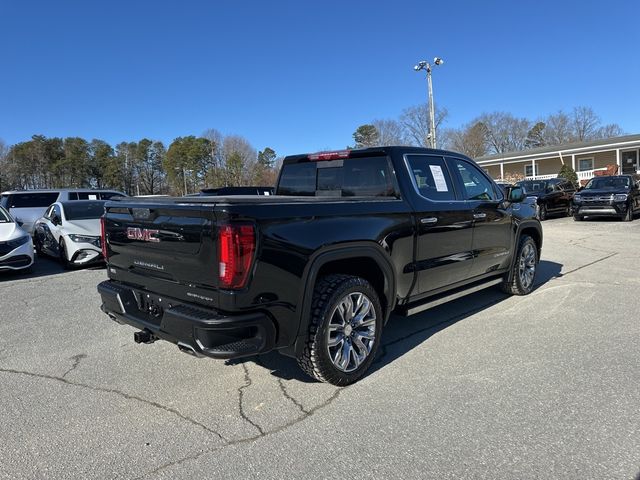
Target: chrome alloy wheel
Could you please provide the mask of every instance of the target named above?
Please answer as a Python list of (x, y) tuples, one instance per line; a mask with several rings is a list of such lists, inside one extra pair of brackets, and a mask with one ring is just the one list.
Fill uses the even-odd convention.
[(528, 289), (533, 284), (536, 266), (536, 251), (534, 247), (531, 243), (526, 243), (521, 252), (519, 260), (519, 266), (518, 270), (520, 282), (523, 288)]
[(377, 319), (374, 305), (366, 295), (360, 292), (351, 292), (341, 299), (332, 313), (327, 330), (327, 346), (329, 357), (336, 368), (347, 373), (356, 370), (366, 359), (369, 355), (375, 342), (376, 323)]

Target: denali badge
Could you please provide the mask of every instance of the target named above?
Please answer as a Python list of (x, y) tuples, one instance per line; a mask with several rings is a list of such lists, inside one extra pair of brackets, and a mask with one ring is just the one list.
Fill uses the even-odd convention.
[(151, 268), (162, 271), (164, 270), (164, 266), (162, 265), (157, 264), (138, 260), (134, 260), (133, 263), (135, 265), (148, 268)]
[(133, 240), (137, 240), (149, 242), (160, 242), (160, 238), (158, 238), (159, 230), (155, 229), (146, 229), (142, 228), (128, 227), (127, 230), (127, 238)]

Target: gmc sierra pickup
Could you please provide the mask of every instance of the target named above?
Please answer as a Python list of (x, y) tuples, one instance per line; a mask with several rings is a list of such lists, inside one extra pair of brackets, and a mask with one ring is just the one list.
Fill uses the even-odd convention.
[(531, 292), (542, 245), (542, 228), (520, 187), (508, 187), (504, 193), (470, 158), (448, 151), (406, 147), (384, 147), (290, 156), (284, 160), (274, 196), (252, 196), (119, 199), (106, 203), (101, 242), (109, 279), (97, 286), (102, 298), (102, 310), (114, 320), (136, 327), (135, 342), (148, 343), (161, 339), (175, 343), (181, 351), (194, 355), (225, 359), (261, 354), (275, 349), (298, 360), (300, 367), (314, 379), (344, 386), (363, 377), (381, 343), (382, 328), (392, 312), (409, 315), (497, 284), (510, 294), (525, 295)]

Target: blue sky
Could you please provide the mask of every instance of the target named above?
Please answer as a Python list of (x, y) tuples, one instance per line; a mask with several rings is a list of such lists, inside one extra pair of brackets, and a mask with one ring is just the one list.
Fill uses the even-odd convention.
[(635, 1), (576, 2), (341, 1), (108, 1), (20, 1), (0, 2), (0, 138), (9, 144), (30, 139), (30, 135), (98, 137), (111, 143), (148, 137), (169, 143), (174, 137), (200, 133), (213, 127), (225, 134), (242, 134), (258, 149), (270, 146), (283, 155), (329, 148), (342, 148), (353, 141), (351, 135), (357, 126), (377, 118), (396, 118), (404, 108), (425, 101), (425, 79), (411, 69), (418, 60), (441, 56), (446, 62), (434, 72), (435, 101), (449, 110), (448, 128), (464, 124), (482, 112), (501, 111), (534, 118), (579, 105), (592, 106), (605, 123), (617, 122), (629, 133), (640, 133), (640, 3)]

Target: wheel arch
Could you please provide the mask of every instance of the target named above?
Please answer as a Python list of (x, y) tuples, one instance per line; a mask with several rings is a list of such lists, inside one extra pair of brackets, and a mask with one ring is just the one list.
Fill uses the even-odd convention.
[(527, 235), (531, 236), (536, 245), (538, 261), (540, 261), (543, 238), (542, 228), (539, 221), (532, 220), (521, 222), (518, 226), (515, 237), (513, 247), (513, 251), (509, 271), (509, 276), (508, 280), (510, 283), (513, 279), (513, 268), (514, 264), (517, 260), (517, 251), (520, 239), (523, 235)]
[(305, 337), (309, 324), (311, 312), (311, 304), (314, 291), (318, 279), (326, 275), (339, 273), (361, 277), (369, 281), (378, 294), (386, 322), (396, 303), (396, 280), (393, 268), (387, 253), (376, 242), (357, 242), (344, 245), (336, 245), (322, 249), (314, 254), (309, 260), (303, 279), (303, 285), (299, 310), (299, 326), (295, 344), (296, 353), (303, 348), (303, 342), (300, 341), (301, 337)]

